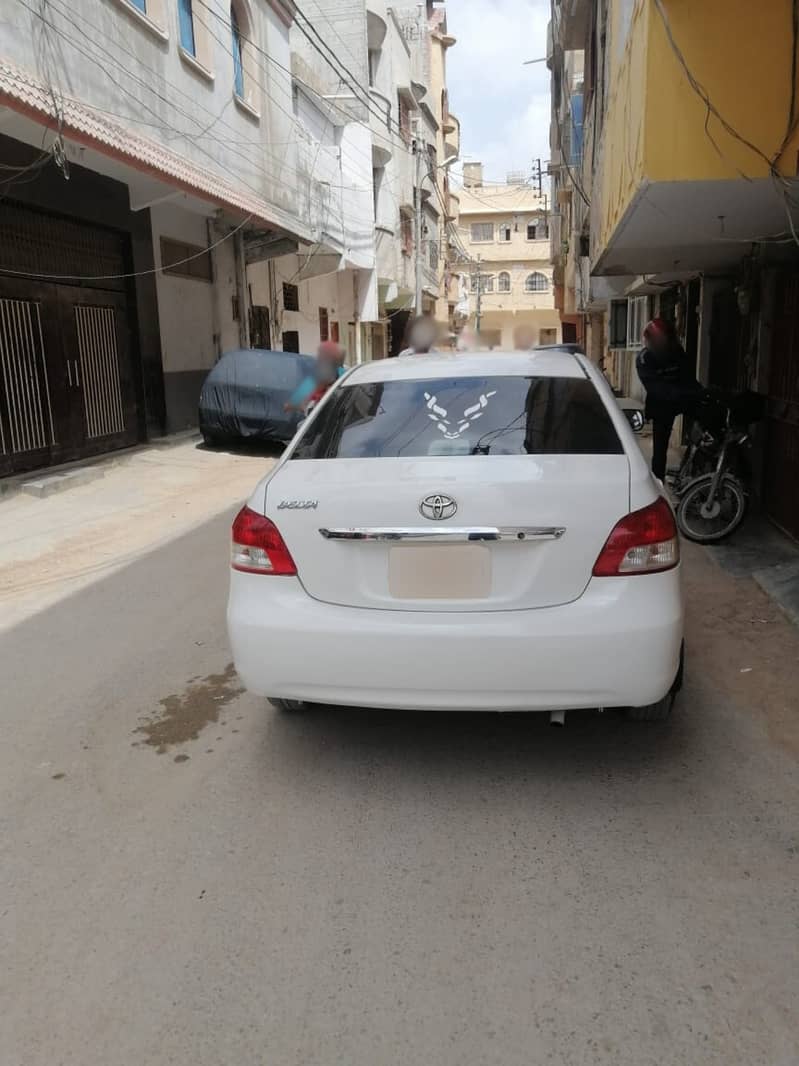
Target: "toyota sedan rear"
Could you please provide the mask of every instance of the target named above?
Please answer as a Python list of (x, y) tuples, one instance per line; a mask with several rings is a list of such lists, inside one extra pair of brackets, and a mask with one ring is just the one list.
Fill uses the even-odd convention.
[(562, 350), (506, 354), (428, 355), (371, 363), (350, 371), (315, 410), (270, 475), (262, 481), (234, 522), (228, 623), (236, 668), (246, 687), (288, 710), (310, 703), (422, 710), (560, 710), (626, 706), (636, 718), (665, 717), (680, 683), (683, 618), (678, 537), (673, 517), (605, 380), (583, 356)]

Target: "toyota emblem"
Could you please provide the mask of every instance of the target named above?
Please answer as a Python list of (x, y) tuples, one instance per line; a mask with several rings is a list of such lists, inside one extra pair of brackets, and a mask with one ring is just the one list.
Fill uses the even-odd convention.
[(448, 495), (438, 494), (426, 496), (421, 502), (419, 508), (422, 515), (429, 520), (438, 521), (446, 520), (454, 516), (457, 511), (457, 502)]

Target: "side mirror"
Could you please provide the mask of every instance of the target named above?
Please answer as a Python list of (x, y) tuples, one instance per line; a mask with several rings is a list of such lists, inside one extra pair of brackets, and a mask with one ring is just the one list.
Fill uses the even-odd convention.
[(645, 422), (643, 414), (639, 409), (626, 409), (624, 413), (625, 413), (632, 428), (635, 433), (639, 433), (643, 430)]

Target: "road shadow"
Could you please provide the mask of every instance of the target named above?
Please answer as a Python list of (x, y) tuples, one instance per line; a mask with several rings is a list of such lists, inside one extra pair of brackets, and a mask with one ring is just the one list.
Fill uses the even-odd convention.
[(547, 714), (431, 713), (315, 707), (288, 714), (266, 707), (266, 721), (261, 735), (262, 753), (272, 767), (279, 762), (282, 774), (303, 776), (309, 762), (329, 779), (352, 774), (353, 767), (370, 767), (367, 779), (373, 775), (384, 782), (445, 782), (458, 789), (488, 782), (500, 784), (512, 794), (514, 786), (523, 789), (531, 779), (579, 782), (581, 786), (620, 777), (638, 783), (644, 778), (672, 777), (676, 768), (682, 774), (693, 757), (702, 759), (702, 749), (711, 744), (710, 738), (699, 739), (696, 719), (691, 716), (691, 704), (698, 698), (688, 691), (667, 723), (636, 723), (626, 720), (620, 711), (568, 713), (565, 728), (552, 727)]
[(196, 445), (196, 449), (200, 451), (255, 458), (280, 458), (285, 450), (286, 444), (278, 442), (250, 441), (240, 440), (209, 444), (201, 440)]

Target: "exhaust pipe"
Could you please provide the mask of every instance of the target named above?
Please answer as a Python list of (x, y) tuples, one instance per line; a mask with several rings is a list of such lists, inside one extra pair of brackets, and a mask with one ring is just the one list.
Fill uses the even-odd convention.
[(563, 727), (565, 724), (565, 713), (564, 709), (559, 711), (552, 711), (550, 714), (550, 725), (558, 727)]

